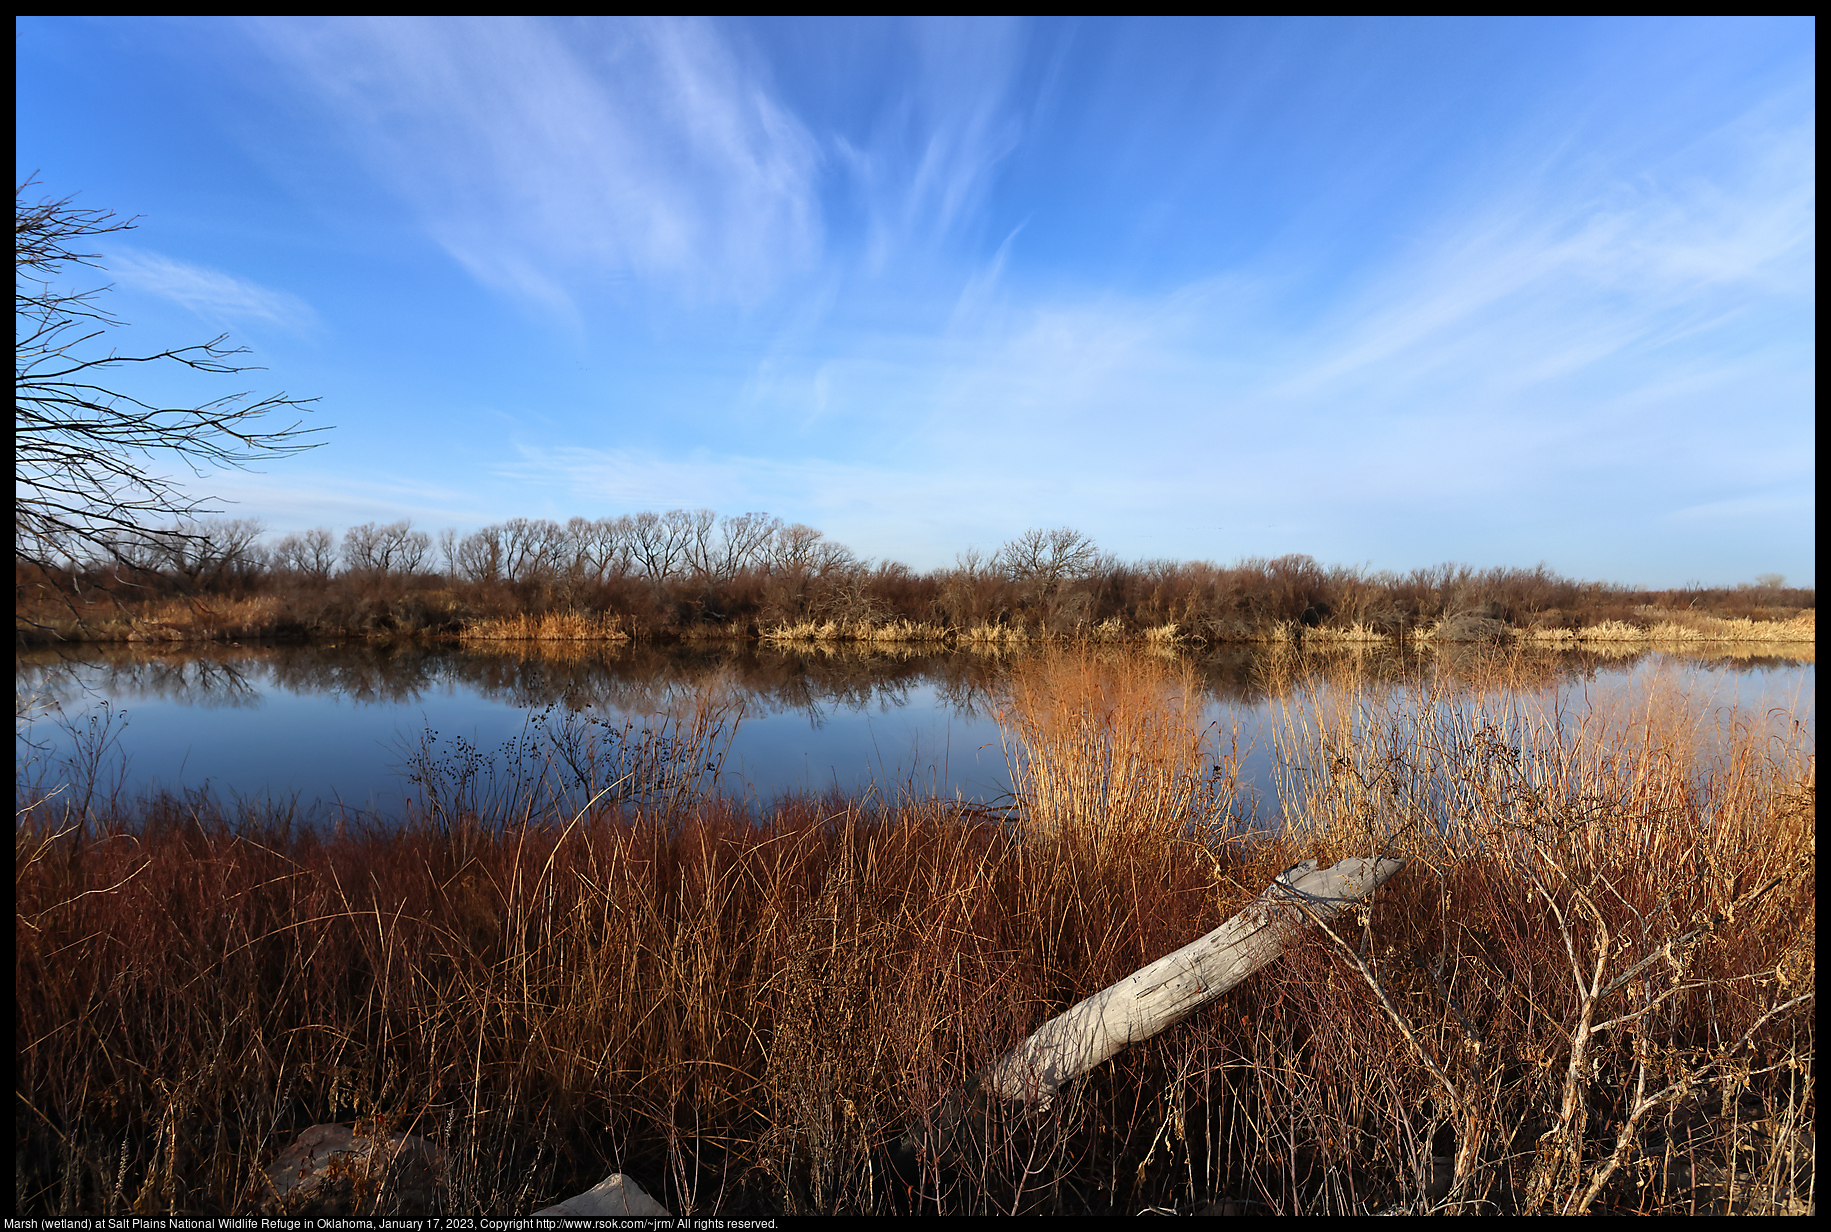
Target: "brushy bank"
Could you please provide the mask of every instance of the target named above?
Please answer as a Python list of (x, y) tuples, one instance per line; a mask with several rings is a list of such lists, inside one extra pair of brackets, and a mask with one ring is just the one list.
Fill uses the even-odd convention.
[(807, 526), (786, 526), (760, 515), (720, 519), (706, 510), (592, 520), (517, 519), (464, 536), (432, 537), (403, 523), (354, 527), (338, 542), (325, 528), (264, 545), (256, 523), (192, 522), (121, 545), (109, 560), (71, 559), (65, 568), (16, 567), (16, 624), (21, 641), (312, 640), (434, 638), (477, 640), (763, 640), (779, 642), (1004, 646), (1070, 641), (1170, 644), (1321, 640), (1344, 644), (1519, 639), (1567, 641), (1812, 640), (1815, 593), (1768, 574), (1752, 585), (1659, 591), (1561, 577), (1545, 567), (1477, 569), (1453, 563), (1401, 572), (1325, 566), (1302, 554), (1235, 562), (1119, 561), (1073, 530), (1031, 531), (990, 554), (963, 552), (952, 566), (919, 573), (897, 562), (866, 560)]
[[(1009, 819), (926, 800), (793, 800), (753, 814), (705, 793), (700, 771), (721, 730), (716, 696), (644, 745), (585, 724), (565, 732), (542, 763), (485, 780), (426, 754), (414, 813), (396, 825), (309, 825), (196, 798), (124, 801), (21, 784), (16, 860), (16, 1135), (21, 1212), (249, 1212), (262, 1202), (261, 1170), (298, 1128), (338, 1118), (411, 1129), (446, 1148), (436, 1202), (447, 1212), (519, 1214), (625, 1170), (679, 1213), (971, 1211), (1360, 1213), (1397, 1206), (1473, 1212), (1806, 1210), (1814, 1203), (1815, 755), (1804, 727), (1775, 709), (1729, 714), (1655, 687), (1578, 715), (1560, 713), (1529, 680), (1371, 682), (1350, 667), (1272, 682), (1283, 709), (1276, 830), (1255, 833), (1232, 813), (1229, 761), (1191, 709), (1181, 668), (1151, 656), (1077, 652), (1025, 662), (1002, 694), (1018, 801)], [(1362, 918), (1303, 934), (1285, 957), (1182, 1026), (1123, 1052), (1045, 1113), (990, 1106), (952, 1123), (946, 1098), (1047, 1016), (1217, 925), (1298, 858), (1367, 854), (1369, 847), (1411, 859)]]

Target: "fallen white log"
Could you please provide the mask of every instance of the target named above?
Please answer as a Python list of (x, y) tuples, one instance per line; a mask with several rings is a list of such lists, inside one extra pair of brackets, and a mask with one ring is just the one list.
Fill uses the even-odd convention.
[(1214, 1000), (1280, 954), (1289, 935), (1307, 919), (1292, 901), (1300, 896), (1314, 914), (1326, 919), (1364, 898), (1404, 866), (1403, 860), (1376, 857), (1346, 859), (1325, 870), (1310, 859), (1283, 872), (1253, 904), (1207, 935), (1145, 967), (1050, 1020), (980, 1076), (978, 1088), (1008, 1100), (1047, 1106), (1064, 1086), (1131, 1044), (1151, 1037)]

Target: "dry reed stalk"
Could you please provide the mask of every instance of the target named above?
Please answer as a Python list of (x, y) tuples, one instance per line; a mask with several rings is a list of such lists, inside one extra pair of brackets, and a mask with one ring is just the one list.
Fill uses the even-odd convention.
[(622, 627), (622, 617), (608, 612), (563, 611), (534, 615), (522, 613), (506, 618), (482, 619), (467, 624), (460, 632), (460, 640), (468, 641), (627, 641), (631, 635)]
[(761, 631), (761, 640), (772, 643), (836, 640), (839, 634), (839, 627), (836, 622), (801, 621), (791, 624), (780, 624)]
[(1122, 618), (1114, 616), (1092, 627), (1088, 634), (1088, 641), (1110, 644), (1126, 641), (1129, 636)]
[(948, 632), (944, 627), (924, 622), (900, 620), (871, 627), (867, 640), (883, 643), (939, 643), (947, 638)]
[(809, 621), (774, 626), (761, 634), (763, 641), (773, 643), (811, 642), (816, 643), (854, 642), (888, 645), (938, 643), (947, 639), (948, 631), (941, 626), (905, 620), (877, 623), (866, 621)]
[(1770, 642), (1786, 643), (1815, 641), (1815, 612), (1809, 610), (1789, 620), (1772, 620), (1734, 619), (1690, 614), (1679, 620), (1663, 620), (1649, 628), (1649, 636), (1656, 641)]
[(1021, 624), (1002, 625), (975, 623), (958, 634), (961, 644), (976, 646), (991, 646), (1024, 644), (1032, 640), (1029, 630)]
[(69, 640), (149, 642), (249, 638), (267, 636), (286, 617), (285, 606), (275, 595), (233, 599), (208, 596), (192, 599), (166, 599), (138, 605), (119, 613), (79, 622), (72, 618), (59, 623), (60, 634)]
[[(1554, 948), (1516, 951), (1493, 978), (1517, 985), (1525, 972), (1539, 973), (1537, 999), (1575, 1005), (1575, 1027), (1565, 1018), (1561, 1046), (1553, 1045), (1557, 1112), (1524, 1184), (1527, 1203), (1576, 1213), (1588, 1209), (1638, 1153), (1651, 1114), (1748, 1071), (1737, 1055), (1764, 1021), (1810, 1001), (1808, 969), (1814, 906), (1799, 872), (1811, 856), (1812, 755), (1792, 710), (1737, 711), (1682, 693), (1662, 677), (1570, 715), (1555, 690), (1457, 688), (1440, 675), (1405, 692), (1348, 678), (1315, 683), (1284, 711), (1279, 792), (1284, 815), (1300, 839), (1323, 850), (1362, 851), (1370, 841), (1436, 866), (1447, 884), (1479, 874), (1489, 879), (1480, 892), (1519, 919), (1536, 915)], [(1619, 1054), (1621, 1036), (1638, 1037), (1685, 1000), (1715, 1020), (1735, 1003), (1716, 1046), (1674, 1068), (1671, 1051), (1652, 1084), (1654, 1053)], [(1600, 1066), (1633, 1090), (1611, 1097), (1622, 1111), (1603, 1155), (1587, 1110), (1595, 1099)], [(1457, 1106), (1458, 1142), (1492, 1139), (1501, 1127), (1469, 1110), (1504, 1095), (1476, 1085)], [(1456, 1155), (1452, 1202), (1483, 1194), (1495, 1167), (1465, 1150)], [(1732, 935), (1739, 941), (1701, 961), (1700, 938)], [(1440, 1030), (1433, 1055), (1447, 1065), (1458, 1041)], [(1807, 985), (1804, 997), (1754, 994), (1762, 981), (1788, 991)], [(1463, 1044), (1473, 1042), (1462, 1007), (1455, 1009)], [(1458, 959), (1477, 974), (1481, 955)], [(1638, 975), (1656, 962), (1662, 979)]]
[(1139, 655), (1101, 656), (1079, 649), (1047, 652), (1012, 666), (997, 713), (1025, 833), (1067, 839), (1096, 852), (1141, 842), (1161, 843), (1189, 832), (1212, 815), (1219, 802), (1211, 798), (1206, 768), (1213, 763), (1198, 687), (1186, 667)]
[(1344, 626), (1323, 625), (1306, 631), (1304, 640), (1325, 643), (1338, 643), (1358, 645), (1388, 644), (1393, 640), (1390, 636), (1358, 621)]

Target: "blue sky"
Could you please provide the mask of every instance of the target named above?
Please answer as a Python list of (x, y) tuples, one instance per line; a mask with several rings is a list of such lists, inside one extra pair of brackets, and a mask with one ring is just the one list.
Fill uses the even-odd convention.
[[(917, 22), (23, 18), (17, 23), (18, 178), (142, 220), (103, 253), (125, 348), (185, 344), (226, 330), (265, 367), (246, 386), (316, 398), (328, 445), (263, 467), (194, 481), (277, 532), (409, 517), (425, 529), (680, 506), (772, 513), (816, 526), (863, 554), (929, 569), (1037, 526), (1073, 525), (1122, 558), (1233, 559), (1290, 552), (1378, 568), (1546, 563), (1567, 574), (1652, 585), (1813, 577), (1814, 30), (1811, 20)], [(135, 389), (198, 403), (226, 389), (194, 378), (134, 372)]]

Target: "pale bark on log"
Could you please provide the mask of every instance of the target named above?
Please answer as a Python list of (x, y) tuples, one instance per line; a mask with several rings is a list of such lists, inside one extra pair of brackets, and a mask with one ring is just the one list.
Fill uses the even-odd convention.
[(1374, 857), (1345, 859), (1325, 870), (1311, 859), (1284, 871), (1252, 905), (1207, 935), (1145, 967), (1050, 1020), (980, 1076), (979, 1089), (1012, 1100), (1046, 1107), (1064, 1086), (1133, 1043), (1152, 1037), (1220, 996), (1280, 954), (1290, 934), (1307, 918), (1293, 901), (1300, 898), (1316, 916), (1326, 919), (1364, 898), (1404, 866), (1403, 860)]

